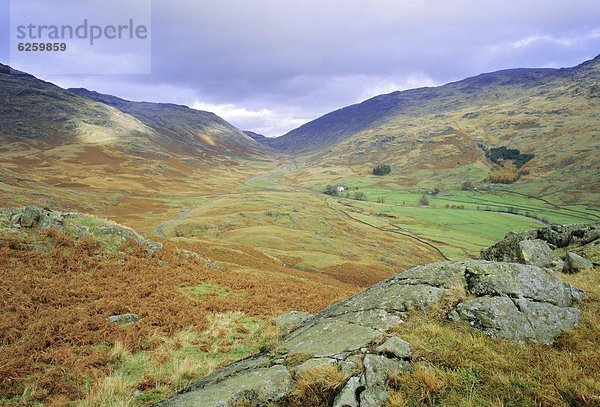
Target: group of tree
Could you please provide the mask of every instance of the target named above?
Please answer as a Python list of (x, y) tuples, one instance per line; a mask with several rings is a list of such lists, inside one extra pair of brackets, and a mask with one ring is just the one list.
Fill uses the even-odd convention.
[(494, 162), (499, 163), (506, 160), (511, 160), (517, 168), (521, 168), (529, 161), (535, 157), (535, 155), (530, 153), (522, 153), (517, 149), (511, 149), (504, 147), (495, 147), (488, 150), (486, 154), (490, 160)]
[(374, 168), (373, 169), (373, 174), (378, 176), (382, 176), (387, 175), (391, 173), (391, 168), (390, 166), (386, 164), (381, 164), (383, 165), (379, 165)]

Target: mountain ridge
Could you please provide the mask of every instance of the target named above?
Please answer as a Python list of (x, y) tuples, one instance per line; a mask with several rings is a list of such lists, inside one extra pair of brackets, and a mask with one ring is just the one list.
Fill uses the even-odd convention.
[[(499, 85), (516, 85), (520, 84), (534, 86), (548, 82), (548, 77), (559, 77), (565, 74), (570, 74), (578, 70), (597, 65), (600, 61), (600, 55), (573, 67), (563, 68), (513, 68), (480, 74), (457, 81), (453, 81), (437, 87), (424, 87), (393, 92), (375, 96), (359, 103), (354, 104), (332, 111), (285, 134), (270, 141), (270, 145), (282, 151), (301, 152), (307, 152), (314, 148), (329, 146), (341, 141), (377, 122), (387, 114), (403, 108), (402, 102), (412, 102), (409, 98), (417, 98), (416, 102), (429, 100), (443, 95), (443, 91), (466, 85), (462, 88), (467, 94), (482, 91), (481, 87), (496, 84), (503, 77), (509, 76), (509, 80)], [(327, 134), (328, 140), (314, 140), (316, 131)], [(341, 121), (348, 120), (357, 125), (348, 127), (341, 124), (332, 123), (333, 120)], [(362, 108), (371, 108), (376, 109), (365, 114), (362, 113)], [(539, 81), (534, 84), (530, 81)]]

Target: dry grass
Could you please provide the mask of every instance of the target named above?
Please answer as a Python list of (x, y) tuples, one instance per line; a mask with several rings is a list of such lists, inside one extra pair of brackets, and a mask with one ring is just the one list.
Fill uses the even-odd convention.
[(322, 407), (331, 406), (336, 395), (341, 389), (349, 378), (347, 375), (340, 371), (339, 367), (335, 365), (327, 365), (306, 371), (296, 379), (296, 384), (294, 392), (287, 398), (284, 404), (288, 406), (297, 407), (303, 407), (307, 406)]
[[(316, 311), (338, 298), (352, 293), (347, 288), (323, 277), (304, 278), (304, 273), (284, 268), (268, 258), (234, 251), (218, 253), (218, 259), (223, 265), (222, 270), (206, 270), (203, 259), (214, 258), (213, 246), (194, 242), (181, 243), (183, 248), (199, 253), (199, 258), (186, 258), (173, 243), (165, 242), (165, 249), (149, 257), (139, 243), (126, 242), (117, 253), (108, 252), (90, 237), (76, 241), (54, 229), (39, 235), (35, 232), (23, 239), (0, 236), (0, 337), (0, 404), (64, 403), (84, 398), (86, 403), (128, 403), (133, 390), (158, 388), (163, 394), (180, 389), (196, 377), (263, 347), (274, 346), (276, 331), (262, 328), (269, 318), (278, 313), (293, 310)], [(179, 292), (182, 287), (194, 287), (200, 283), (223, 287), (233, 294), (224, 299), (212, 294), (200, 299), (187, 298)], [(142, 319), (134, 325), (123, 326), (107, 323), (107, 316), (129, 312), (137, 313)], [(133, 366), (146, 371), (147, 386), (137, 374), (122, 375), (123, 366)], [(203, 362), (203, 369), (195, 367), (194, 358)], [(48, 251), (32, 249), (42, 244)], [(259, 271), (264, 268), (273, 270), (267, 273)]]

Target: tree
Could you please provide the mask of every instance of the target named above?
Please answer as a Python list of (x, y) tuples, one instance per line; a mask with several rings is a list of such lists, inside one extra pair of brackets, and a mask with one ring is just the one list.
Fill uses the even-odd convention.
[(441, 191), (441, 189), (440, 188), (436, 186), (436, 188), (435, 186), (431, 192), (433, 196), (437, 196)]
[(373, 174), (378, 176), (382, 176), (387, 175), (391, 173), (391, 168), (389, 165), (385, 164), (381, 165), (379, 165), (374, 168), (373, 170)]
[(426, 195), (422, 195), (419, 201), (419, 202), (421, 206), (425, 206), (429, 205), (429, 200), (427, 196)]
[(338, 192), (336, 186), (332, 185), (327, 185), (324, 191), (325, 194), (333, 196), (337, 196), (338, 194)]

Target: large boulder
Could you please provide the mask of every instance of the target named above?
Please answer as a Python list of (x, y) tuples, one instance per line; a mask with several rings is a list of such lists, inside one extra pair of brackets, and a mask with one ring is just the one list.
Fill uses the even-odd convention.
[(564, 263), (563, 272), (570, 274), (577, 273), (584, 270), (590, 269), (593, 267), (593, 263), (589, 260), (575, 253), (571, 252), (567, 252)]

